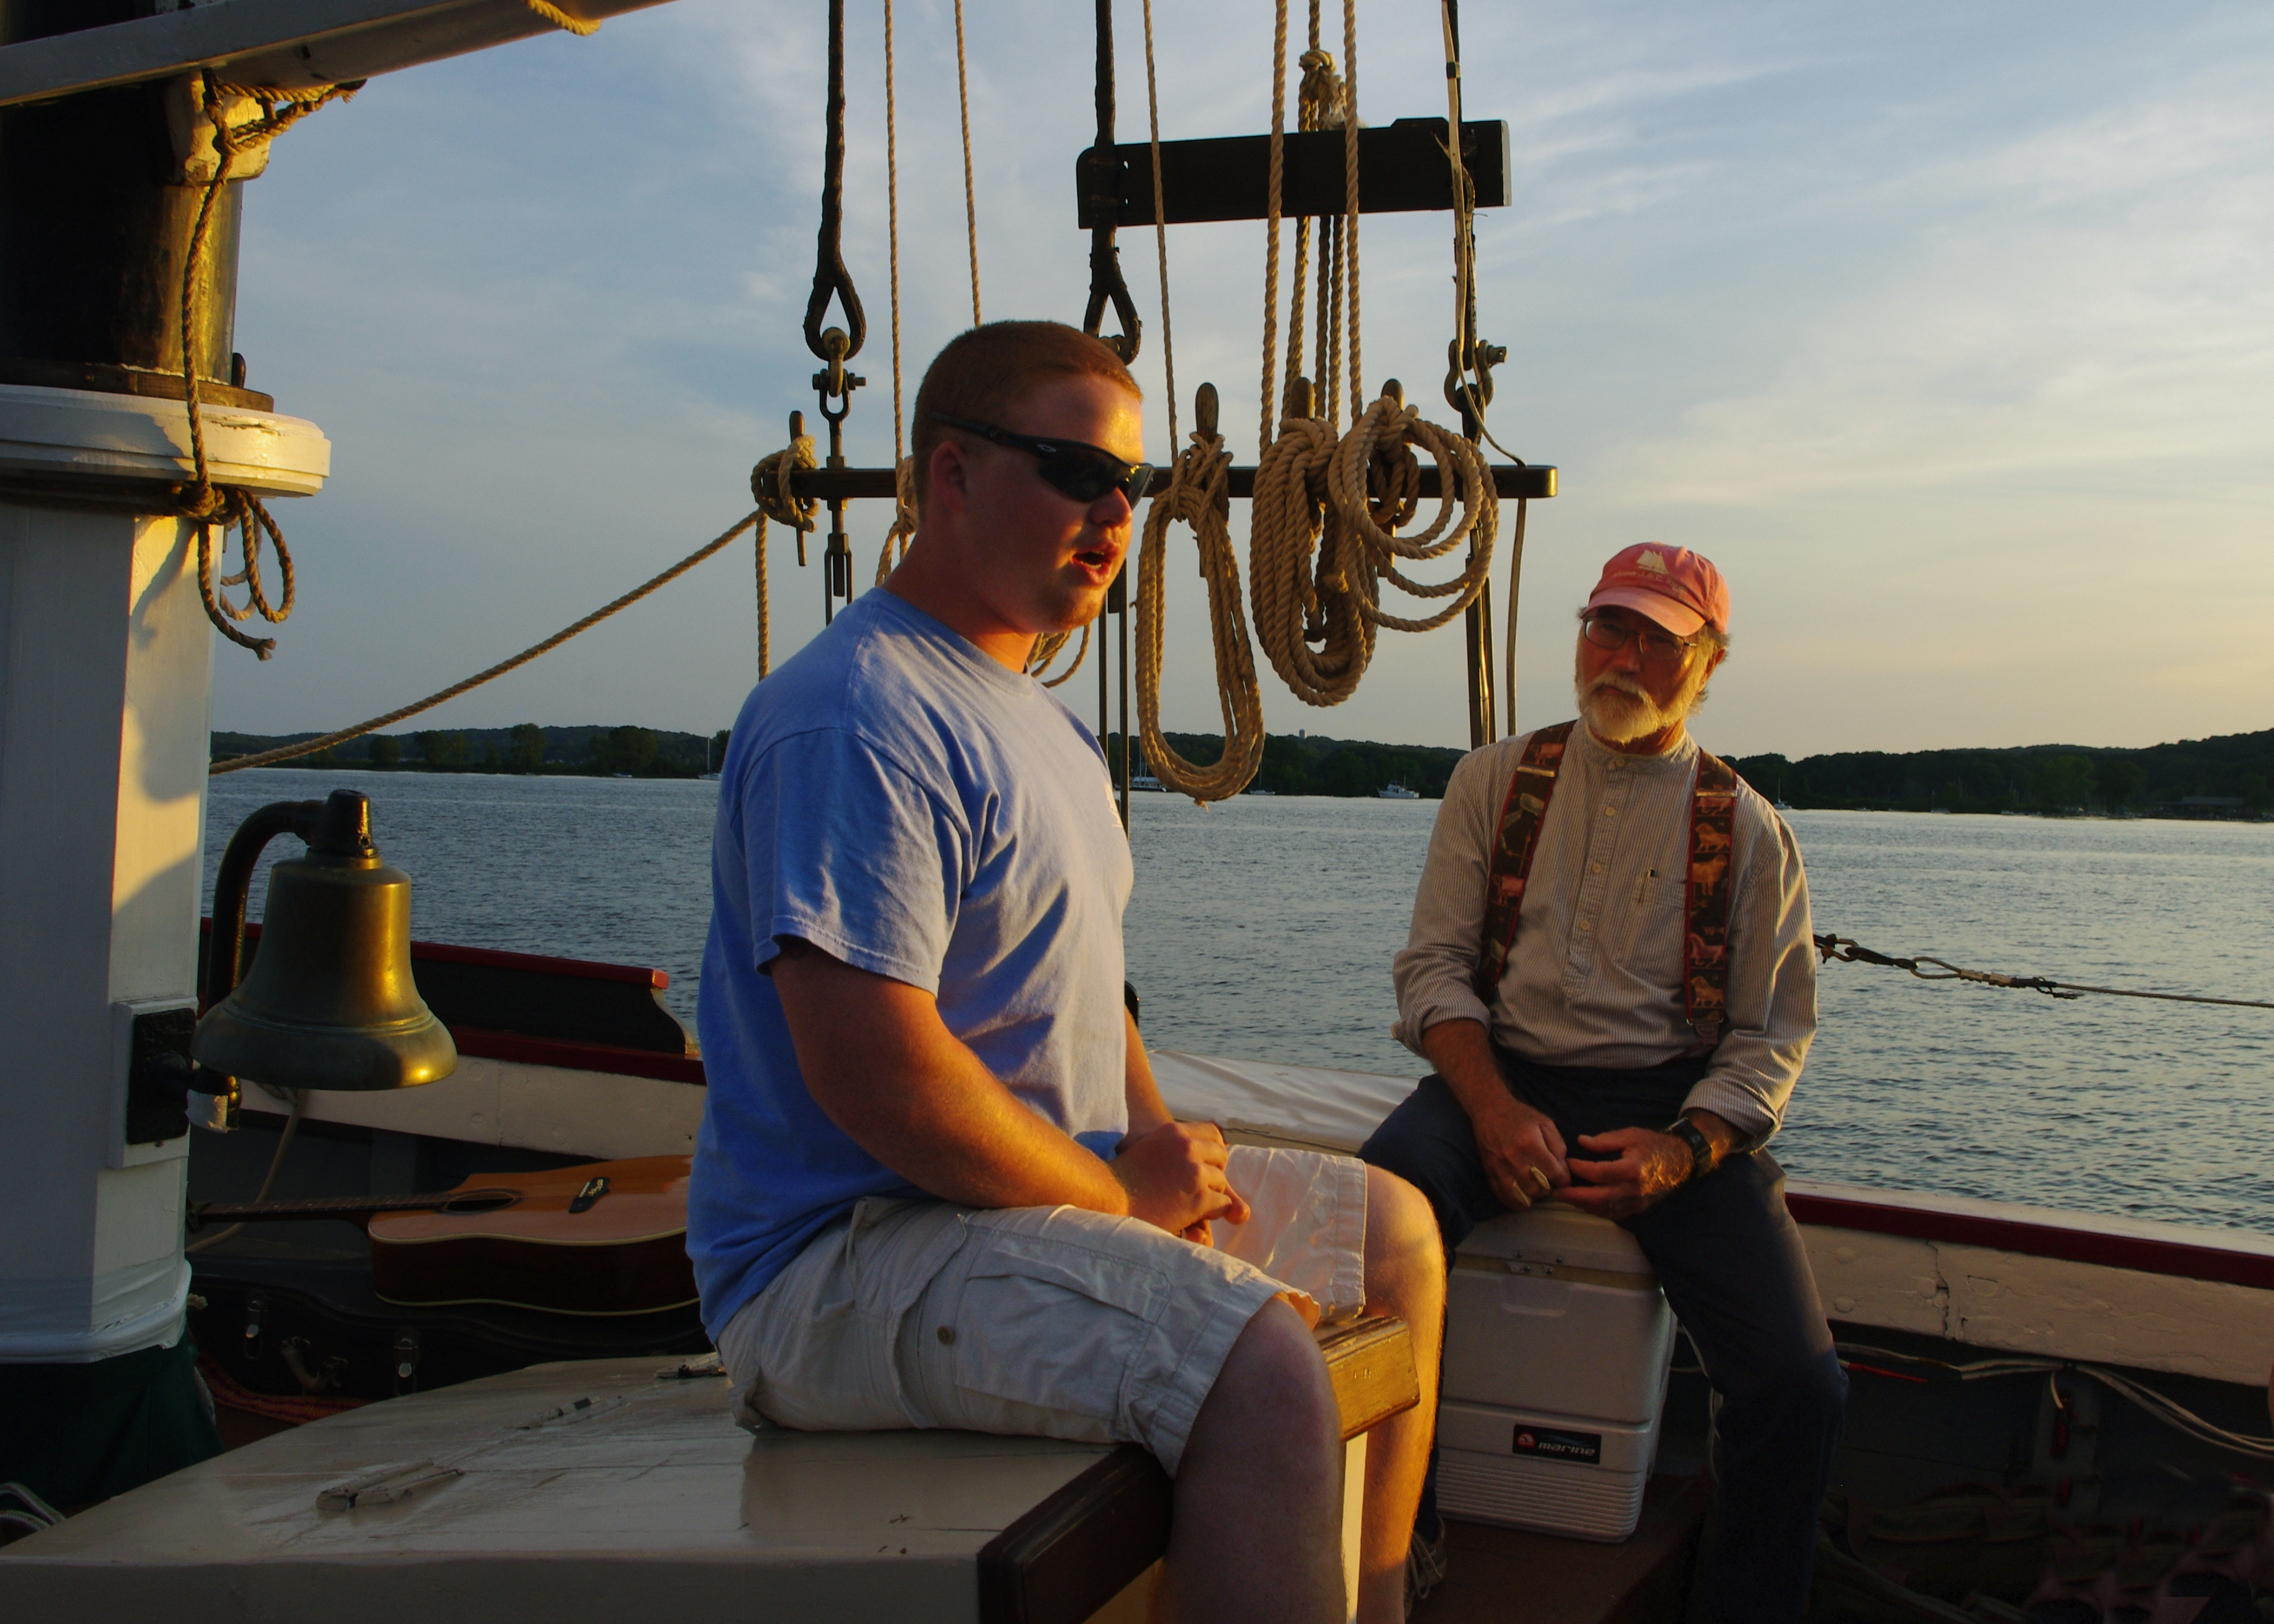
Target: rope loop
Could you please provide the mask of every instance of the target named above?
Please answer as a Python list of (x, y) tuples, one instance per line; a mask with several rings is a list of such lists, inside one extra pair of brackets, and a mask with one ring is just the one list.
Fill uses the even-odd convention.
[[(222, 84), (209, 69), (200, 73), (203, 113), (213, 132), (216, 166), (204, 190), (184, 261), (178, 307), (185, 410), (192, 461), (192, 477), (172, 486), (169, 494), (174, 511), (197, 529), (200, 588), (209, 621), (228, 638), (265, 662), (275, 651), (275, 639), (247, 636), (234, 624), (256, 614), (270, 624), (280, 624), (290, 615), (297, 595), (292, 559), (280, 530), (258, 496), (246, 488), (214, 485), (205, 443), (195, 336), (200, 331), (199, 289), (217, 204), (239, 154), (270, 139), (334, 100), (347, 100), (361, 88), (362, 80), (305, 91)], [(215, 582), (213, 529), (222, 528), (224, 556), (230, 528), (240, 534), (243, 568)], [(281, 601), (271, 604), (261, 578), (259, 551), (264, 536), (275, 559), (282, 590)], [(227, 114), (230, 102), (251, 100), (261, 109), (259, 117), (232, 125)], [(222, 589), (240, 584), (248, 590), (245, 605), (231, 604)]]
[[(1164, 786), (1188, 795), (1201, 805), (1237, 795), (1253, 781), (1261, 764), (1265, 736), (1260, 695), (1242, 602), (1238, 560), (1229, 533), (1231, 454), (1216, 429), (1213, 390), (1203, 386), (1198, 427), (1174, 467), (1170, 489), (1150, 500), (1143, 529), (1137, 583), (1138, 701), (1141, 736), (1146, 761)], [(1208, 590), (1224, 748), (1217, 762), (1203, 768), (1185, 760), (1165, 741), (1159, 722), (1168, 530), (1176, 522), (1192, 526), (1198, 544), (1201, 573)]]
[[(1404, 632), (1434, 630), (1465, 611), (1487, 586), (1499, 514), (1489, 468), (1474, 443), (1430, 423), (1405, 406), (1393, 391), (1384, 391), (1346, 434), (1335, 451), (1328, 482), (1329, 499), (1358, 545), (1349, 551), (1350, 562), (1416, 598), (1451, 599), (1437, 613), (1419, 619), (1390, 615), (1378, 608), (1378, 590), (1371, 580), (1359, 590), (1363, 613), (1371, 622)], [(1402, 535), (1396, 527), (1411, 520), (1418, 505), (1419, 471), (1410, 448), (1415, 447), (1431, 455), (1442, 478), (1438, 515), (1418, 534)], [(1427, 561), (1442, 556), (1465, 539), (1472, 544), (1462, 574), (1442, 583), (1418, 583), (1397, 569), (1397, 560)]]
[(1351, 547), (1346, 526), (1327, 499), (1327, 479), (1337, 443), (1332, 427), (1323, 420), (1291, 410), (1259, 461), (1252, 507), (1250, 550), (1251, 596), (1256, 636), (1280, 680), (1304, 703), (1323, 708), (1340, 703), (1356, 690), (1374, 650), (1374, 622), (1361, 609), (1347, 563)]

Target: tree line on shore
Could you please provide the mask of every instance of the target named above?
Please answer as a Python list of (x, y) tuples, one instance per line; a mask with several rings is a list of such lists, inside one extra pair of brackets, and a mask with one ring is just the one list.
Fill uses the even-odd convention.
[[(2125, 749), (2064, 745), (1907, 752), (1841, 752), (1793, 758), (1773, 753), (1730, 757), (1732, 764), (1761, 794), (1800, 808), (2079, 814), (2091, 812), (2264, 817), (2274, 805), (2274, 728), (2261, 732)], [(394, 771), (693, 778), (719, 767), (729, 737), (623, 726), (541, 726), (528, 722), (505, 729), (425, 730), (361, 738), (286, 764)], [(1389, 784), (1402, 784), (1426, 798), (1439, 798), (1463, 750), (1337, 739), (1306, 733), (1269, 736), (1254, 787), (1277, 794), (1370, 797)], [(314, 734), (264, 736), (223, 732), (211, 735), (214, 760), (303, 741)], [(1165, 742), (1194, 765), (1212, 765), (1223, 754), (1221, 735), (1169, 733)], [(1118, 761), (1121, 736), (1113, 733), (1105, 744)], [(1134, 771), (1146, 771), (1141, 746), (1133, 753)]]
[(2274, 728), (2255, 733), (2171, 742), (2141, 748), (2105, 748), (2070, 745), (1905, 752), (1842, 752), (1791, 759), (1777, 754), (1731, 757), (1731, 765), (1763, 794), (1800, 808), (2035, 813), (2050, 816), (2087, 814), (2263, 817), (2274, 806)]
[[(505, 729), (423, 730), (400, 734), (375, 733), (279, 764), (283, 766), (440, 772), (481, 772), (525, 775), (694, 778), (718, 767), (729, 736), (726, 729), (708, 735), (627, 726), (541, 726), (527, 722)], [(266, 736), (220, 731), (211, 735), (211, 756), (215, 761), (305, 741), (314, 734)]]

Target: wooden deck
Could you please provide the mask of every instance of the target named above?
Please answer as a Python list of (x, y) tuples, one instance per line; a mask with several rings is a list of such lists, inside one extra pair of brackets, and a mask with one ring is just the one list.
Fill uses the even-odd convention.
[(1713, 1495), (1707, 1477), (1659, 1475), (1651, 1479), (1637, 1531), (1623, 1544), (1610, 1545), (1458, 1522), (1449, 1522), (1449, 1564), (1445, 1580), (1412, 1613), (1412, 1624), (1676, 1624), (1682, 1615), (1698, 1539)]

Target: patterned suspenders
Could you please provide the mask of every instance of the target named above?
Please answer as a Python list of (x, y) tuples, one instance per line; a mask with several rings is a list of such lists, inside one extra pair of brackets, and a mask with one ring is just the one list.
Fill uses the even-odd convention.
[[(1684, 900), (1684, 960), (1681, 992), (1684, 1018), (1698, 1038), (1698, 1054), (1706, 1053), (1718, 1042), (1726, 1018), (1730, 878), (1737, 777), (1726, 763), (1701, 749), (1690, 808), (1688, 867)], [(1516, 940), (1521, 905), (1545, 816), (1575, 722), (1567, 722), (1534, 732), (1517, 768), (1502, 808), (1489, 861), (1482, 948), (1472, 983), (1480, 1000), (1491, 1005)]]
[(1543, 820), (1575, 721), (1536, 730), (1529, 741), (1511, 781), (1491, 853), (1487, 878), (1482, 951), (1472, 981), (1478, 996), (1489, 1008), (1513, 949), (1522, 901)]

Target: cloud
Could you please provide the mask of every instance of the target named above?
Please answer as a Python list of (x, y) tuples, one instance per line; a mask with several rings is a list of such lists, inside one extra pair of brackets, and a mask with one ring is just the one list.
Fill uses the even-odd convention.
[[(1929, 7), (1895, 13), (1738, 0), (1675, 9), (1638, 3), (1583, 9), (1468, 8), (1468, 113), (1510, 121), (1517, 202), (1480, 220), (1484, 333), (1510, 346), (1494, 429), (1524, 455), (1562, 466), (1565, 495), (1535, 507), (1524, 590), (1525, 720), (1568, 714), (1569, 616), (1602, 555), (1653, 535), (1704, 546), (1738, 582), (1741, 643), (1705, 725), (1726, 748), (1892, 748), (2039, 738), (2127, 742), (2264, 726), (2274, 660), (2241, 636), (2274, 593), (2263, 555), (2274, 360), (2266, 98), (2274, 23), (2241, 4), (2157, 18), (2107, 9)], [(747, 471), (811, 401), (801, 322), (814, 263), (825, 56), (819, 9), (684, 0), (612, 20), (594, 40), (546, 39), (384, 79), (280, 140), (270, 174), (248, 188), (238, 335), (260, 386), (333, 434), (337, 473), (325, 494), (280, 513), (302, 561), (302, 604), (268, 666), (220, 657), (216, 725), (266, 730), (328, 727), (374, 712), (537, 640), (714, 535), (747, 507)], [(1093, 137), (1088, 16), (1042, 0), (968, 7), (982, 274), (988, 312), (1078, 315), (1088, 284), (1087, 238), (1073, 227), (1073, 157)], [(743, 548), (537, 665), (435, 713), (439, 726), (629, 720), (708, 731), (730, 717), (753, 672), (749, 554)], [(945, 0), (897, 4), (903, 388), (969, 312), (952, 11)], [(1238, 460), (1254, 460), (1261, 312), (1260, 224), (1178, 228), (1169, 243), (1179, 389), (1214, 380)], [(847, 455), (881, 464), (892, 440), (880, 17), (851, 8), (844, 244), (871, 323)], [(1156, 5), (1163, 134), (1260, 132), (1268, 123), (1269, 12), (1168, 0)], [(1374, 215), (1364, 225), (1367, 384), (1394, 373), (1434, 401), (1450, 307), (1444, 221)], [(1357, 698), (1329, 713), (1267, 694), (1271, 727), (1453, 744), (1466, 741), (1458, 631), (1388, 638)], [(1437, 112), (1444, 94), (1436, 32), (1364, 7), (1359, 94), (1369, 120)], [(1216, 727), (1204, 598), (1181, 533), (1171, 542), (1164, 711), (1171, 728)], [(1148, 435), (1170, 450), (1153, 242), (1125, 234), (1121, 264), (1147, 322)], [(776, 540), (776, 650), (817, 628), (813, 576)], [(1144, 131), (1143, 56), (1134, 7), (1120, 8), (1120, 139)], [(864, 580), (886, 515), (855, 506), (850, 520)]]

